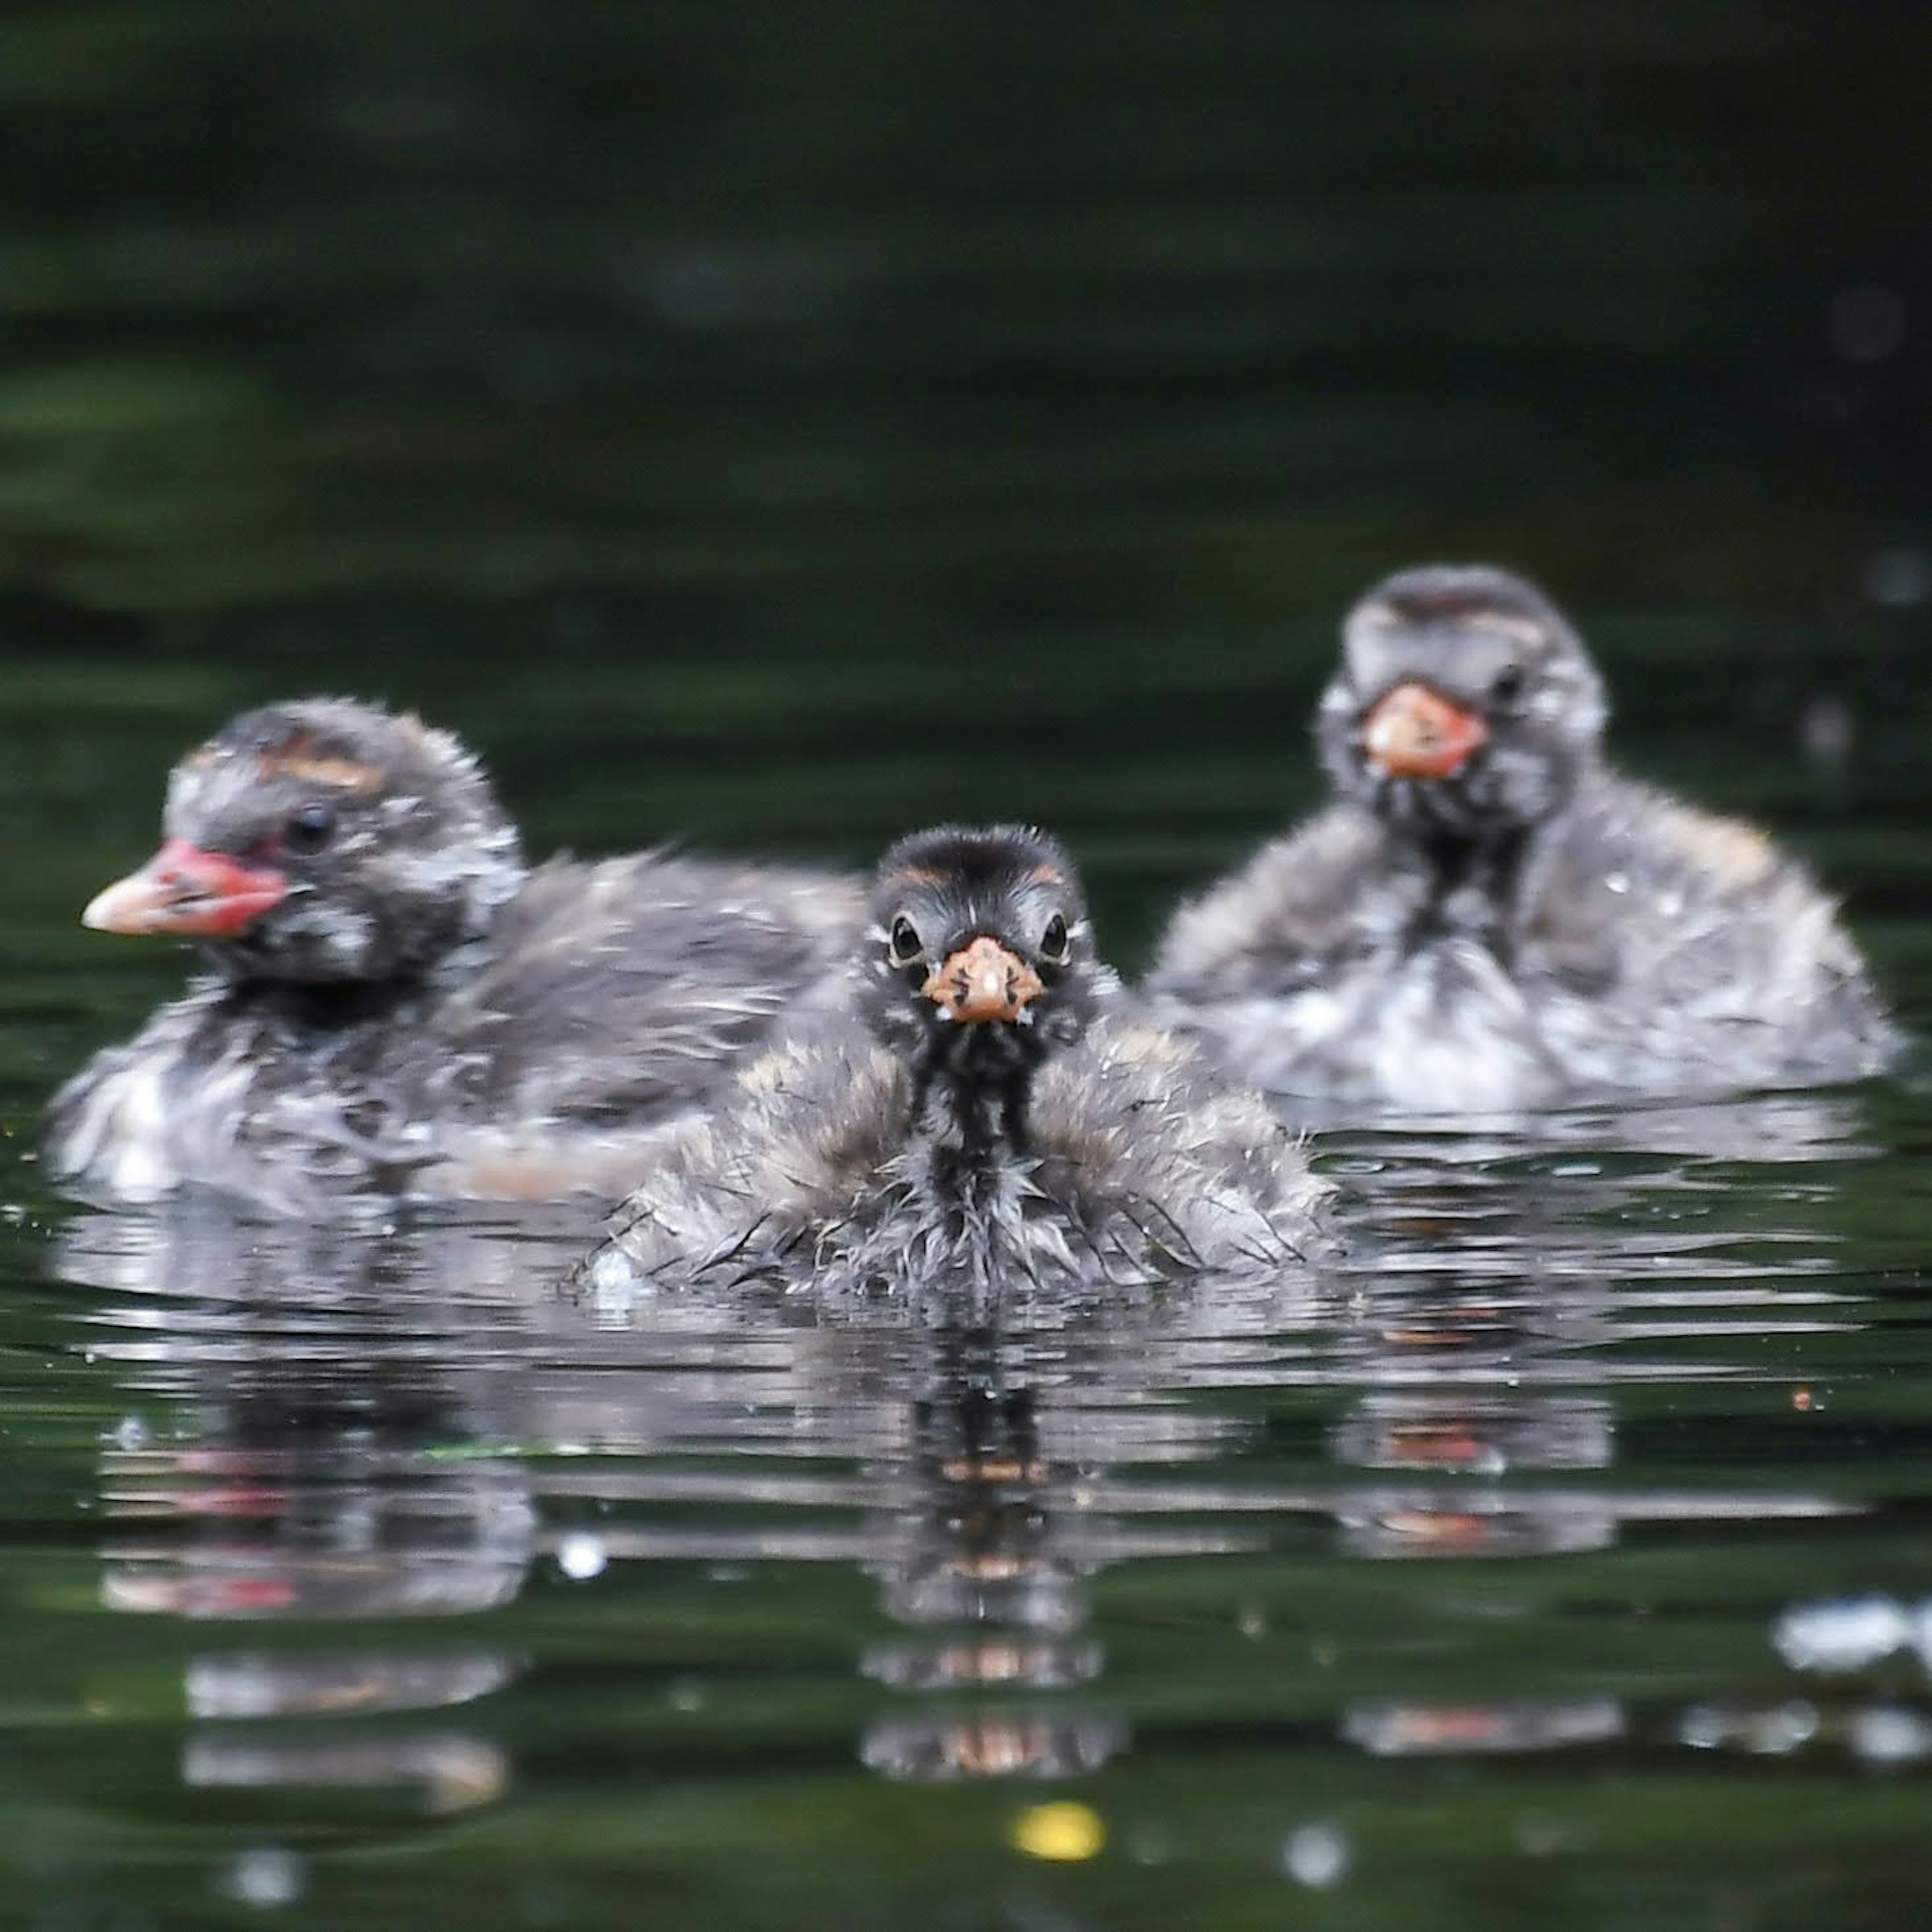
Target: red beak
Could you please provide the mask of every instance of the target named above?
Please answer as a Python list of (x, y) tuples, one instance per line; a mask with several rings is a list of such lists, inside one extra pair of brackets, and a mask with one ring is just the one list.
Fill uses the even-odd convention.
[(285, 875), (270, 868), (250, 866), (225, 855), (203, 852), (182, 838), (169, 839), (143, 868), (106, 887), (91, 901), (82, 914), (82, 924), (93, 929), (124, 935), (157, 934), (192, 938), (229, 938), (237, 934), (286, 896), (290, 886)]
[(1408, 681), (1393, 687), (1370, 709), (1364, 722), (1362, 742), (1367, 758), (1390, 777), (1442, 778), (1453, 775), (1488, 740), (1487, 728), (1481, 717), (1456, 705), (1420, 682)]
[(990, 936), (982, 935), (948, 957), (930, 974), (920, 989), (950, 1018), (958, 1023), (1016, 1021), (1026, 1005), (1043, 990), (1043, 983), (1035, 970)]

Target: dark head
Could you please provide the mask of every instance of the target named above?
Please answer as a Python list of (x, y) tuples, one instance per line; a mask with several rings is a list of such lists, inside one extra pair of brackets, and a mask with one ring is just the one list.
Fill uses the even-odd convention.
[(1008, 826), (979, 829), (943, 827), (904, 838), (885, 854), (872, 888), (863, 994), (868, 1018), (878, 1038), (907, 1058), (924, 1081), (941, 1075), (959, 1089), (1014, 1088), (1054, 1049), (1079, 1037), (1106, 970), (1095, 962), (1084, 898), (1070, 860), (1056, 842), (1034, 830)]
[(1387, 578), (1356, 605), (1345, 623), (1342, 662), (1322, 700), (1316, 728), (1322, 761), (1340, 794), (1416, 832), (1475, 839), (1528, 828), (1559, 809), (1596, 754), (1607, 711), (1601, 682), (1580, 639), (1560, 612), (1528, 581), (1489, 566), (1429, 566)]
[(517, 836), (476, 761), (454, 738), (416, 719), (344, 700), (305, 700), (274, 705), (242, 715), (176, 765), (169, 782), (161, 848), (145, 868), (103, 890), (82, 914), (86, 925), (116, 934), (160, 934), (200, 940), (231, 976), (314, 986), (422, 977), (456, 946), (483, 934), (524, 879)]

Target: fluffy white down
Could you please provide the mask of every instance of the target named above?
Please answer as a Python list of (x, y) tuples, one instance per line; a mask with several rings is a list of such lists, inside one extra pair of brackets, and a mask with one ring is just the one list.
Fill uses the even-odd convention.
[(1034, 1095), (1030, 1153), (999, 1156), (965, 1198), (934, 1178), (938, 1154), (910, 1130), (907, 1080), (897, 1060), (851, 1028), (831, 1028), (785, 1044), (746, 1069), (718, 1112), (675, 1123), (655, 1140), (647, 1176), (614, 1220), (611, 1239), (580, 1270), (579, 1282), (596, 1294), (730, 1277), (806, 1282), (829, 1298), (890, 1294), (925, 1286), (960, 1286), (982, 1297), (1080, 1286), (1141, 1285), (1190, 1274), (1279, 1271), (1324, 1252), (1326, 1185), (1310, 1172), (1301, 1146), (1256, 1094), (1216, 1082), (1193, 1048), (1158, 1028), (1117, 1016), (1042, 1070)]
[(1694, 811), (1646, 788), (1605, 776), (1576, 804), (1508, 934), (1508, 955), (1466, 930), (1408, 937), (1423, 885), (1367, 813), (1338, 806), (1267, 847), (1241, 872), (1180, 913), (1167, 936), (1149, 987), (1162, 1018), (1198, 1036), (1231, 1066), (1270, 1088), (1425, 1113), (1498, 1114), (1618, 1094), (1689, 1094), (1857, 1078), (1883, 1066), (1897, 1039), (1856, 950), (1808, 874), (1749, 825)]

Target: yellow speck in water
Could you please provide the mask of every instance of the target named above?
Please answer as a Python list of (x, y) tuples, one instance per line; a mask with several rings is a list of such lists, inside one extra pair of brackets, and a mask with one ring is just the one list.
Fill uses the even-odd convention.
[(1018, 1816), (1010, 1828), (1010, 1839), (1015, 1849), (1032, 1858), (1055, 1862), (1079, 1862), (1092, 1858), (1105, 1846), (1106, 1829), (1099, 1814), (1086, 1804), (1064, 1801), (1034, 1807)]

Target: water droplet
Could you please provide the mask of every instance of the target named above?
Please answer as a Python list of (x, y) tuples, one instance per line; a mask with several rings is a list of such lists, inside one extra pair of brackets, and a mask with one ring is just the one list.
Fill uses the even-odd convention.
[(1850, 1744), (1853, 1754), (1868, 1763), (1890, 1766), (1914, 1762), (1932, 1754), (1932, 1726), (1918, 1712), (1901, 1706), (1871, 1706), (1854, 1714), (1850, 1729)]
[(1682, 1743), (1696, 1749), (1712, 1749), (1724, 1742), (1729, 1728), (1722, 1714), (1711, 1707), (1700, 1705), (1688, 1708), (1682, 1715), (1678, 1724), (1678, 1735)]
[(123, 1418), (111, 1430), (106, 1432), (105, 1438), (116, 1450), (131, 1454), (147, 1448), (152, 1439), (150, 1431), (142, 1418), (131, 1414)]
[(556, 1555), (557, 1565), (564, 1575), (574, 1580), (588, 1580), (602, 1574), (608, 1563), (608, 1552), (602, 1539), (589, 1532), (577, 1532), (567, 1535), (559, 1546)]
[(1283, 1872), (1298, 1883), (1310, 1888), (1328, 1889), (1338, 1883), (1347, 1872), (1349, 1856), (1347, 1839), (1336, 1827), (1324, 1823), (1312, 1823), (1297, 1828), (1282, 1842), (1280, 1858)]
[(1816, 1734), (1819, 1716), (1814, 1707), (1802, 1700), (1793, 1700), (1765, 1714), (1760, 1723), (1754, 1728), (1748, 1740), (1750, 1749), (1762, 1755), (1785, 1755), (1794, 1751)]
[(218, 1888), (226, 1897), (263, 1910), (284, 1907), (299, 1900), (306, 1886), (306, 1864), (298, 1856), (280, 1846), (257, 1846), (239, 1854), (220, 1875)]

